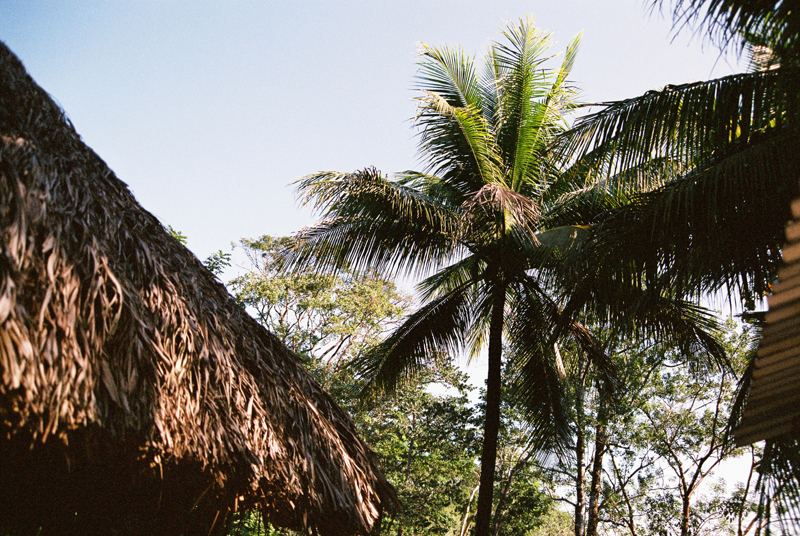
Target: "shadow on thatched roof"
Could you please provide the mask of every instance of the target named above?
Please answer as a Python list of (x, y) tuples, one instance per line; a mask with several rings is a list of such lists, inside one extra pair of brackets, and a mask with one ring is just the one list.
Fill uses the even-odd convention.
[(396, 495), (379, 471), (374, 453), (355, 435), (351, 420), (301, 367), (297, 358), (234, 303), (222, 284), (149, 213), (145, 211), (99, 157), (83, 143), (56, 103), (28, 76), (19, 60), (0, 42), (0, 230), (2, 234), (0, 270), (0, 533), (25, 534), (209, 534), (223, 531), (235, 510), (260, 509), (273, 524), (330, 535), (370, 532), (385, 508), (396, 505)]

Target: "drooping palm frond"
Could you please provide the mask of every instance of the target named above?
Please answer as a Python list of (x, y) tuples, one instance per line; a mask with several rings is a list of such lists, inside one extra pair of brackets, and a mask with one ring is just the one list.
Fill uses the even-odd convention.
[(609, 212), (629, 204), (634, 198), (646, 192), (654, 190), (679, 177), (683, 168), (679, 163), (667, 158), (658, 158), (613, 175), (607, 169), (593, 170), (591, 166), (576, 166), (563, 174), (559, 181), (550, 186), (548, 194), (558, 196), (547, 203), (543, 218), (549, 226), (572, 225), (590, 225)]
[(485, 262), (475, 255), (470, 255), (438, 271), (417, 284), (416, 289), (422, 302), (425, 303), (454, 291), (469, 283), (476, 284), (480, 281), (481, 275), (485, 269)]
[(367, 396), (393, 392), (399, 384), (425, 367), (433, 357), (441, 353), (458, 354), (474, 328), (473, 293), (472, 282), (470, 281), (455, 288), (446, 294), (432, 300), (410, 315), (387, 339), (351, 361), (349, 365), (363, 382), (362, 395)]
[[(562, 311), (549, 295), (531, 278), (524, 278), (511, 285), (510, 307), (513, 312), (507, 322), (506, 331), (514, 373), (512, 384), (512, 393), (515, 403), (526, 410), (524, 414), (530, 428), (531, 441), (540, 448), (546, 448), (562, 456), (570, 440), (570, 426), (566, 411), (565, 397), (566, 379), (557, 348), (559, 341), (567, 337), (574, 341), (588, 361), (598, 372), (609, 391), (609, 396), (614, 397), (619, 385), (619, 375), (615, 364), (602, 345), (587, 328), (578, 321), (564, 318)], [(557, 335), (564, 324), (565, 336)]]
[(800, 438), (781, 437), (767, 441), (757, 466), (759, 476), (755, 488), (758, 504), (756, 515), (760, 528), (756, 534), (772, 535), (776, 526), (781, 534), (797, 534), (800, 530)]
[(508, 305), (512, 312), (506, 323), (506, 336), (509, 354), (512, 360), (511, 395), (514, 403), (525, 410), (524, 414), (532, 436), (539, 447), (562, 455), (565, 448), (570, 442), (571, 433), (565, 400), (566, 378), (561, 376), (556, 360), (554, 346), (548, 342), (546, 334), (551, 333), (554, 324), (552, 315), (547, 312), (551, 307), (549, 303), (542, 303), (542, 295), (519, 283), (512, 286)]
[[(730, 43), (738, 41), (742, 45), (741, 38), (751, 35), (772, 35), (781, 39), (787, 49), (796, 49), (800, 35), (800, 6), (796, 0), (673, 0), (673, 19), (677, 27), (700, 25), (698, 29), (705, 27), (711, 40), (724, 48)], [(665, 0), (654, 0), (653, 5), (663, 5)]]
[(566, 155), (581, 155), (600, 148), (613, 155), (618, 170), (627, 169), (645, 162), (652, 157), (668, 157), (685, 163), (695, 163), (732, 143), (746, 145), (769, 129), (793, 127), (791, 115), (796, 115), (798, 96), (784, 93), (778, 79), (787, 74), (789, 67), (770, 71), (733, 75), (714, 80), (667, 87), (660, 91), (651, 91), (639, 97), (608, 104), (600, 111), (577, 120), (561, 144), (560, 151)]
[(456, 210), (426, 196), (414, 187), (387, 180), (373, 168), (353, 173), (323, 173), (309, 176), (300, 180), (299, 189), (305, 202), (314, 204), (326, 217), (320, 222), (301, 231), (286, 255), (287, 267), (307, 265), (323, 268), (340, 267), (369, 268), (389, 273), (404, 271), (410, 272), (421, 266), (438, 266), (450, 259), (458, 248), (457, 239), (462, 221)]
[[(537, 244), (535, 234), (541, 218), (540, 208), (534, 200), (516, 192), (502, 184), (489, 183), (467, 199), (462, 206), (464, 218), (462, 241), (466, 244), (476, 246), (472, 249), (492, 249), (490, 245), (505, 236), (515, 239), (518, 247), (524, 249), (528, 246)], [(492, 253), (485, 250), (484, 256)]]
[(800, 165), (795, 152), (799, 142), (792, 136), (777, 136), (731, 154), (719, 155), (718, 163), (674, 181), (655, 191), (637, 197), (630, 203), (595, 222), (592, 241), (586, 253), (595, 264), (610, 272), (620, 272), (629, 269), (651, 280), (658, 278), (671, 282), (679, 293), (717, 290), (723, 288), (757, 298), (767, 291), (779, 264), (784, 224), (791, 216), (787, 200), (796, 196)]
[(683, 299), (666, 285), (656, 282), (650, 288), (641, 281), (632, 281), (628, 279), (609, 279), (604, 272), (599, 277), (588, 269), (579, 275), (581, 279), (569, 289), (569, 299), (563, 308), (561, 329), (565, 331), (567, 319), (571, 318), (579, 311), (603, 325), (613, 326), (614, 331), (621, 337), (629, 337), (634, 340), (670, 341), (686, 355), (690, 355), (701, 361), (707, 360), (721, 367), (729, 367), (725, 350), (714, 334), (719, 332), (719, 323), (715, 314), (692, 300)]

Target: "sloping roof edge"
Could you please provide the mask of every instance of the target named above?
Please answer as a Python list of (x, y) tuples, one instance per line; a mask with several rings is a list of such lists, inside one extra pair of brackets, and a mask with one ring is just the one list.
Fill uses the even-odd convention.
[[(127, 188), (81, 139), (56, 103), (32, 80), (14, 54), (0, 43), (0, 372), (0, 448), (6, 484), (16, 482), (23, 489), (34, 478), (44, 487), (108, 485), (141, 504), (139, 523), (148, 524), (147, 516), (184, 515), (196, 521), (175, 525), (174, 533), (217, 532), (235, 508), (261, 509), (274, 524), (331, 535), (371, 532), (377, 525), (384, 510), (397, 504), (396, 494), (379, 470), (375, 454), (357, 437), (352, 421), (302, 368), (298, 359), (233, 301), (222, 284), (149, 213), (137, 203)], [(33, 498), (0, 492), (2, 526), (13, 526), (17, 517), (47, 510), (47, 505), (32, 505)], [(87, 514), (87, 519), (122, 519), (133, 510), (110, 501), (105, 510)], [(73, 514), (82, 497), (76, 490), (73, 497), (52, 497), (67, 504), (65, 516)], [(87, 471), (106, 476), (106, 480), (81, 480)], [(36, 463), (55, 471), (48, 476), (37, 469)], [(170, 497), (169, 491), (178, 489), (184, 497)]]

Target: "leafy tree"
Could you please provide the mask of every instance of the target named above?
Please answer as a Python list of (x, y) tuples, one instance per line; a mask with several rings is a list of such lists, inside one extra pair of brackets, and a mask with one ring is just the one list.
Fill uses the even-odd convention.
[[(242, 240), (241, 245), (251, 263), (248, 271), (230, 284), (237, 297), (257, 318), (297, 351), (306, 356), (308, 366), (340, 403), (350, 410), (361, 436), (371, 444), (380, 458), (383, 471), (395, 487), (405, 507), (395, 518), (385, 522), (382, 532), (390, 534), (452, 534), (463, 526), (464, 513), (478, 479), (475, 466), (482, 408), (471, 403), (468, 397), (472, 388), (467, 384), (465, 374), (452, 367), (444, 356), (439, 355), (432, 366), (399, 387), (390, 397), (364, 404), (355, 396), (352, 370), (342, 366), (381, 337), (383, 331), (394, 323), (408, 304), (392, 285), (377, 277), (348, 273), (344, 276), (314, 273), (310, 271), (287, 274), (280, 271), (283, 250), (289, 239), (265, 237), (254, 240)], [(534, 526), (540, 513), (548, 511), (550, 504), (537, 488), (536, 474), (525, 469), (517, 472), (510, 500), (506, 502), (507, 526), (521, 527)], [(518, 422), (510, 423), (510, 409), (505, 407), (502, 449), (507, 452), (522, 452), (525, 444)], [(257, 517), (238, 518), (234, 528), (243, 534), (264, 529)]]
[[(373, 447), (379, 455), (383, 471), (396, 488), (404, 507), (394, 520), (386, 522), (384, 531), (388, 534), (421, 534), (440, 535), (453, 534), (461, 524), (463, 510), (477, 481), (475, 466), (479, 430), (472, 424), (476, 421), (475, 410), (467, 397), (471, 389), (464, 374), (441, 360), (433, 370), (426, 371), (413, 382), (406, 383), (390, 397), (380, 400), (366, 408), (362, 407), (354, 415), (361, 434)], [(430, 391), (432, 383), (436, 385), (436, 394)]]
[(167, 225), (167, 230), (171, 236), (172, 236), (182, 244), (186, 246), (188, 238), (179, 231), (174, 229), (171, 225)]
[(231, 265), (231, 254), (229, 253), (219, 250), (213, 253), (203, 261), (203, 264), (214, 274), (218, 276), (222, 274), (225, 269)]
[[(218, 276), (221, 275), (225, 268), (229, 267), (231, 264), (231, 257), (230, 253), (226, 253), (219, 249), (217, 252), (213, 253), (203, 261), (203, 264), (213, 273)], [(188, 237), (168, 224), (167, 229), (168, 233), (182, 244), (187, 246)]]
[[(531, 252), (538, 242), (533, 233), (542, 228), (542, 202), (554, 201), (560, 192), (550, 188), (556, 165), (548, 161), (547, 144), (564, 129), (563, 114), (571, 109), (572, 90), (566, 81), (577, 51), (577, 39), (569, 45), (562, 67), (553, 72), (543, 69), (550, 40), (528, 19), (505, 30), (506, 43), (491, 45), (483, 75), (477, 73), (471, 58), (457, 49), (423, 47), (419, 78), (421, 94), (416, 124), (421, 128), (420, 145), (431, 173), (405, 172), (393, 182), (372, 169), (354, 173), (321, 173), (304, 178), (298, 187), (305, 199), (324, 211), (326, 219), (301, 233), (294, 250), (294, 266), (352, 265), (383, 270), (401, 269), (424, 271), (439, 270), (421, 285), (425, 304), (361, 362), (359, 372), (377, 388), (393, 389), (401, 378), (415, 371), (434, 353), (468, 347), (475, 353), (488, 342), (489, 373), (476, 527), (477, 534), (489, 535), (500, 406), (503, 329), (512, 330), (506, 310), (507, 305), (519, 310), (525, 305), (543, 311), (541, 288), (526, 273)], [(529, 380), (550, 395), (540, 403), (550, 407), (558, 379), (551, 362), (544, 360)], [(550, 411), (552, 422), (564, 424), (557, 411)], [(514, 331), (521, 337), (524, 330), (518, 325)]]
[[(496, 505), (491, 527), (493, 536), (520, 535), (530, 535), (547, 522), (550, 512), (555, 509), (554, 503), (544, 490), (542, 484), (542, 476), (537, 461), (543, 453), (532, 445), (530, 431), (523, 411), (510, 402), (512, 398), (509, 393), (513, 388), (509, 381), (514, 375), (508, 370), (504, 370), (503, 395), (501, 402), (501, 418), (499, 434), (499, 444), (495, 480), (494, 501)], [(479, 409), (485, 409), (485, 391), (483, 391), (483, 403), (479, 405)], [(511, 365), (507, 362), (506, 369)]]
[[(742, 454), (725, 443), (724, 438), (734, 399), (736, 371), (741, 372), (752, 352), (753, 334), (749, 327), (730, 323), (718, 337), (723, 341), (733, 369), (720, 366), (712, 359), (686, 354), (666, 344), (631, 344), (626, 347), (617, 343), (612, 351), (624, 387), (611, 398), (573, 349), (565, 348), (564, 353), (568, 368), (581, 370), (587, 381), (575, 381), (576, 399), (582, 394), (583, 404), (576, 404), (575, 428), (577, 437), (585, 436), (587, 445), (583, 453), (576, 448), (575, 459), (552, 468), (553, 486), (573, 485), (577, 492), (584, 486), (588, 501), (577, 493), (568, 499), (575, 508), (577, 520), (586, 511), (587, 525), (576, 523), (574, 534), (590, 536), (602, 533), (603, 528), (618, 533), (679, 535), (732, 534), (738, 517), (747, 517), (753, 504), (739, 491), (730, 496), (719, 482), (708, 482), (709, 476), (722, 461)], [(607, 341), (608, 335), (600, 332), (596, 338)], [(580, 483), (585, 473), (590, 485)], [(593, 436), (594, 449), (588, 445)]]
[(280, 272), (280, 265), (284, 262), (283, 253), (291, 242), (291, 238), (263, 236), (255, 240), (243, 239), (239, 243), (250, 263), (248, 271), (232, 280), (229, 284), (237, 300), (250, 310), (257, 320), (275, 334), (291, 349), (306, 358), (306, 364), (326, 388), (332, 387), (334, 375), (341, 374), (342, 366), (362, 349), (376, 343), (386, 331), (396, 324), (410, 303), (408, 298), (398, 292), (394, 284), (372, 273), (361, 274), (345, 271), (337, 275), (317, 273), (311, 270), (300, 270), (288, 275)]

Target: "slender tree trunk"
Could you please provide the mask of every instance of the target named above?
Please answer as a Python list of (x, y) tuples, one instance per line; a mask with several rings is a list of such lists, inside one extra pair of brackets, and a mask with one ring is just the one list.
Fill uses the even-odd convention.
[(584, 536), (584, 518), (585, 494), (585, 474), (584, 470), (585, 450), (584, 404), (584, 385), (582, 381), (576, 385), (576, 410), (577, 430), (576, 445), (575, 449), (576, 457), (576, 471), (575, 475), (576, 495), (576, 499), (574, 517), (574, 536)]
[(682, 506), (681, 531), (681, 536), (690, 536), (690, 528), (689, 524), (690, 518), (690, 496), (687, 495), (683, 497)]
[(493, 307), (489, 332), (488, 369), (486, 396), (486, 412), (484, 426), (484, 440), (481, 458), (481, 469), (478, 499), (475, 522), (476, 529), (475, 536), (490, 536), (494, 477), (500, 419), (502, 356), (502, 334), (506, 288), (504, 284), (498, 284), (493, 291)]
[(475, 487), (472, 492), (468, 501), (464, 515), (461, 530), (458, 536), (466, 536), (470, 525), (469, 514), (471, 506), (475, 496), (478, 491), (479, 487)]
[(607, 446), (607, 424), (608, 414), (607, 398), (601, 387), (598, 390), (600, 398), (597, 418), (598, 422), (596, 430), (594, 456), (591, 474), (591, 481), (589, 497), (588, 521), (586, 531), (586, 536), (597, 536), (597, 532), (599, 513), (600, 493), (602, 481), (602, 469), (603, 459)]
[(508, 477), (500, 495), (495, 510), (494, 518), (492, 524), (492, 536), (498, 536), (500, 530), (502, 518), (501, 517), (502, 511), (517, 472), (527, 462), (530, 457), (530, 453), (519, 460), (510, 471)]
[(416, 414), (412, 409), (412, 422), (409, 446), (408, 451), (407, 461), (405, 473), (404, 483), (407, 484), (411, 473), (414, 456), (415, 443), (416, 431)]

